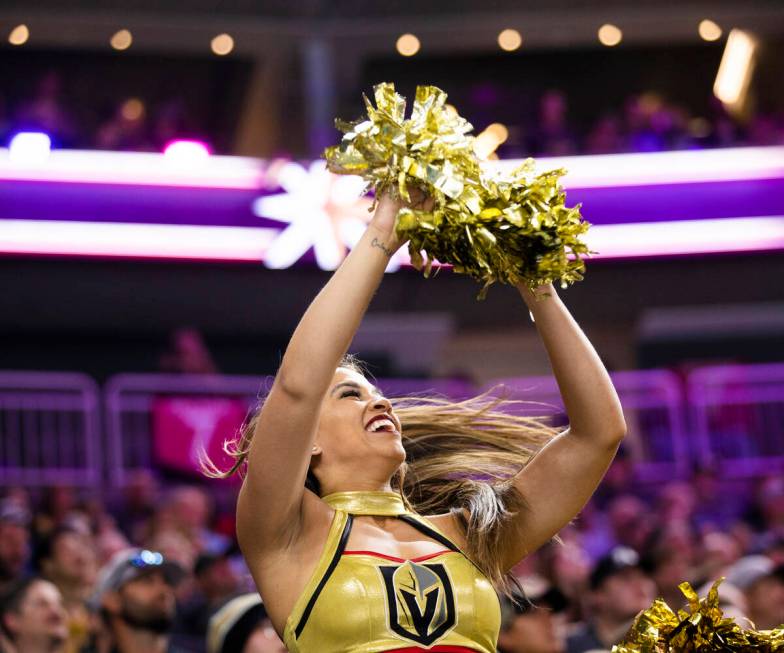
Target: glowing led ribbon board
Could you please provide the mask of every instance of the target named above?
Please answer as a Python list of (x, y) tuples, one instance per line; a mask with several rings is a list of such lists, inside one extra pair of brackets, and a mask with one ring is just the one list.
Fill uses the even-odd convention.
[[(213, 156), (173, 160), (160, 154), (55, 150), (42, 157), (22, 158), (0, 148), (0, 254), (207, 260), (262, 262), (271, 268), (285, 268), (304, 260), (332, 270), (361, 235), (368, 216), (369, 199), (359, 196), (363, 185), (359, 178), (333, 176), (325, 171), (323, 163)], [(584, 216), (594, 225), (588, 233), (589, 245), (604, 258), (620, 258), (784, 249), (784, 146), (538, 159), (539, 171), (563, 166), (570, 171), (564, 180), (569, 205), (582, 203)], [(402, 251), (389, 270), (407, 262)], [(516, 166), (521, 161), (500, 161), (499, 166)]]

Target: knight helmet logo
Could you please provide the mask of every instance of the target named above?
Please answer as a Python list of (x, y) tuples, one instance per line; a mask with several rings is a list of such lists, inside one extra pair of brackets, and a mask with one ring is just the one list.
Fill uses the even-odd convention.
[(410, 561), (398, 566), (384, 566), (379, 568), (383, 577), (387, 596), (389, 627), (391, 631), (403, 638), (425, 646), (431, 645), (452, 629), (456, 623), (455, 597), (446, 569), (442, 564), (418, 564)]

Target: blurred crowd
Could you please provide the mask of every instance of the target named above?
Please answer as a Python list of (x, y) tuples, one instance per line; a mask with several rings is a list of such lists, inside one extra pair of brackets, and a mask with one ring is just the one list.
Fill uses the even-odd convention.
[(629, 96), (620, 106), (599, 116), (591, 125), (581, 130), (576, 127), (570, 114), (567, 95), (563, 90), (551, 89), (541, 96), (535, 116), (529, 122), (511, 126), (509, 142), (498, 151), (501, 158), (518, 158), (526, 156), (560, 156), (576, 154), (603, 154), (627, 152), (647, 152), (739, 146), (784, 145), (784, 113), (757, 112), (744, 120), (739, 120), (729, 114), (717, 98), (711, 98), (707, 115), (695, 116), (685, 107), (670, 101), (655, 92), (648, 92)]
[(51, 137), (53, 147), (71, 149), (95, 149), (125, 151), (162, 151), (166, 144), (175, 139), (210, 139), (193, 123), (183, 102), (174, 97), (158, 103), (148, 103), (144, 99), (133, 97), (118, 99), (113, 107), (92, 107), (92, 111), (77, 111), (60, 75), (53, 69), (41, 77), (30, 97), (16, 98), (13, 107), (7, 98), (0, 97), (0, 141), (5, 147), (16, 132), (24, 131), (43, 131)]
[[(520, 111), (519, 120), (509, 120), (509, 140), (498, 149), (501, 158), (519, 158), (527, 156), (640, 152), (748, 145), (772, 145), (784, 143), (784, 115), (760, 111), (741, 121), (728, 114), (718, 100), (712, 98), (705, 116), (693, 115), (688, 109), (653, 92), (631, 95), (619, 106), (601, 115), (590, 124), (577, 126), (577, 117), (571, 111), (565, 90), (552, 89), (543, 93), (536, 103), (537, 109), (529, 119)], [(17, 99), (13, 107), (0, 96), (0, 140), (5, 146), (16, 131), (41, 130), (49, 134), (55, 147), (128, 151), (160, 151), (174, 138), (195, 138), (208, 142), (215, 140), (192, 122), (184, 103), (174, 98), (156, 104), (137, 97), (119, 98), (114, 107), (95, 107), (89, 112), (77, 111), (57, 72), (51, 70), (40, 79), (30, 97)], [(483, 103), (469, 99), (467, 118), (481, 128), (484, 112), (491, 117), (499, 102), (483, 108)], [(497, 91), (479, 88), (481, 92), (496, 99)], [(85, 121), (84, 115), (92, 116), (92, 120)]]
[[(286, 651), (268, 621), (234, 539), (233, 495), (217, 506), (211, 484), (166, 484), (150, 470), (133, 472), (123, 490), (104, 496), (67, 487), (52, 487), (35, 494), (24, 488), (5, 488), (0, 498), (0, 651), (34, 653), (229, 652), (254, 653)], [(784, 624), (784, 477), (776, 475), (752, 481), (745, 492), (729, 486), (710, 469), (697, 470), (690, 479), (641, 486), (629, 457), (621, 450), (596, 494), (577, 518), (560, 533), (562, 542), (552, 542), (521, 562), (515, 571), (530, 602), (503, 601), (503, 623), (499, 641), (500, 653), (580, 653), (606, 651), (623, 638), (636, 614), (661, 596), (674, 611), (687, 604), (678, 584), (688, 580), (702, 597), (713, 580), (726, 576), (719, 591), (724, 612), (746, 626), (745, 616), (761, 630)]]

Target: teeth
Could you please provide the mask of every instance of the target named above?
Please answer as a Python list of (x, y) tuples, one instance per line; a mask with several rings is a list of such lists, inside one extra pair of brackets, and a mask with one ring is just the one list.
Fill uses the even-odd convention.
[(387, 419), (380, 419), (373, 422), (368, 429), (368, 431), (375, 432), (385, 427), (389, 427), (390, 430), (395, 430), (395, 425), (391, 420)]

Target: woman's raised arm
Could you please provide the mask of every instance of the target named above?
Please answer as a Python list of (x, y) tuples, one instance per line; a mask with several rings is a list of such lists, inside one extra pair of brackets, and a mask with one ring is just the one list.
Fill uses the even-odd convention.
[(248, 456), (247, 473), (238, 499), (237, 516), (238, 537), (246, 553), (277, 550), (296, 535), (304, 492), (304, 486), (321, 403), (341, 359), (349, 346), (370, 301), (380, 282), (391, 255), (403, 244), (395, 236), (393, 226), (400, 204), (385, 194), (380, 199), (374, 217), (361, 239), (310, 305), (293, 333), (270, 392), (258, 417)]
[(579, 513), (595, 490), (610, 464), (626, 432), (626, 426), (620, 402), (607, 372), (594, 348), (551, 286), (542, 287), (537, 292), (551, 295), (538, 300), (528, 288), (521, 285), (517, 287), (530, 310), (550, 360), (569, 420), (569, 428), (545, 445), (515, 478), (515, 486), (530, 507), (519, 512), (510, 533), (503, 540), (501, 555), (508, 569), (546, 542)]

